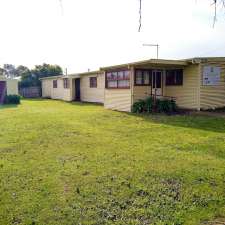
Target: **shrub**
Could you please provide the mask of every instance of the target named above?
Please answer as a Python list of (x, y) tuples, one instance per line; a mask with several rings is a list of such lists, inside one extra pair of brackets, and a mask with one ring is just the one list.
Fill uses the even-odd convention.
[(20, 96), (18, 95), (7, 95), (5, 99), (5, 104), (20, 104)]
[(157, 99), (155, 104), (154, 106), (154, 101), (152, 97), (150, 97), (144, 100), (140, 100), (137, 102), (133, 104), (132, 111), (134, 113), (140, 113), (145, 112), (150, 113), (154, 111), (154, 107), (155, 109), (155, 111), (159, 113), (172, 113), (177, 111), (177, 108), (176, 103), (174, 100), (162, 99)]
[(148, 97), (146, 100), (146, 112), (151, 113), (153, 110), (153, 105), (154, 107), (153, 102), (153, 101), (152, 97)]
[(133, 104), (132, 111), (134, 113), (140, 113), (144, 112), (145, 108), (145, 104), (146, 104), (144, 100), (140, 100), (138, 101)]

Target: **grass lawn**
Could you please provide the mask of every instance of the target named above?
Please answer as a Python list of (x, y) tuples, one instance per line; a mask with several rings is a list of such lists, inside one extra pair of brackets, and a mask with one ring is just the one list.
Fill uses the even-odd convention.
[(9, 106), (0, 108), (0, 224), (28, 224), (51, 225), (104, 224), (132, 225), (141, 224), (197, 224), (219, 217), (225, 217), (225, 119), (200, 116), (142, 116), (106, 110), (101, 106), (88, 104), (68, 103), (50, 100), (23, 100), (21, 105), (17, 107)]

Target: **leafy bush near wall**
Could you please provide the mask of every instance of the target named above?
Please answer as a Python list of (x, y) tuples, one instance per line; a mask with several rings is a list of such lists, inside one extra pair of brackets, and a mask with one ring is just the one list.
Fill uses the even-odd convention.
[(160, 113), (162, 112), (167, 113), (169, 113), (176, 112), (177, 110), (176, 102), (173, 100), (164, 99), (164, 100), (157, 99), (156, 104), (156, 111)]
[(20, 96), (18, 95), (7, 95), (5, 98), (5, 104), (20, 104)]
[(157, 99), (155, 105), (152, 97), (150, 97), (144, 100), (140, 100), (134, 103), (132, 108), (132, 112), (135, 113), (150, 113), (154, 112), (163, 113), (172, 113), (177, 111), (177, 106), (175, 101), (174, 100), (162, 99)]

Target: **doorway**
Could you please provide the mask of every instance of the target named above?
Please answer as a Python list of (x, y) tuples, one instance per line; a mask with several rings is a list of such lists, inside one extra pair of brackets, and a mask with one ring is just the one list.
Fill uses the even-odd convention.
[(4, 102), (4, 101), (6, 94), (6, 81), (0, 81), (0, 104), (3, 104)]
[(75, 101), (80, 101), (80, 78), (76, 78), (75, 81)]
[(162, 94), (162, 82), (163, 78), (162, 80), (163, 71), (161, 70), (153, 70), (152, 73), (152, 95), (161, 96), (162, 96), (163, 92)]

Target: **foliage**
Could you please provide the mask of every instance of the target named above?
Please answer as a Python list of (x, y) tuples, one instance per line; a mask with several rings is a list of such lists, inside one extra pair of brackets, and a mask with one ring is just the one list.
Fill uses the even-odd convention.
[(158, 99), (157, 98), (156, 103), (154, 107), (154, 102), (152, 97), (148, 97), (148, 98), (144, 100), (140, 100), (134, 103), (132, 108), (132, 112), (135, 113), (140, 113), (145, 112), (150, 113), (156, 110), (156, 112), (161, 113), (172, 113), (177, 111), (177, 108), (176, 103), (174, 100), (162, 99)]
[(140, 100), (138, 101), (133, 104), (132, 111), (134, 113), (140, 113), (144, 112), (146, 107), (144, 106), (146, 106), (146, 102), (144, 100)]
[(20, 88), (21, 87), (41, 86), (41, 83), (39, 79), (45, 77), (61, 75), (62, 74), (62, 70), (60, 66), (56, 65), (44, 64), (42, 65), (36, 65), (34, 69), (30, 70), (25, 68), (21, 74), (21, 81), (19, 84)]
[(148, 97), (145, 101), (145, 109), (147, 113), (151, 113), (153, 110), (153, 105), (154, 107), (153, 102), (153, 98), (152, 97)]
[(15, 66), (11, 64), (4, 64), (2, 69), (1, 67), (0, 70), (0, 74), (5, 76), (8, 77), (12, 78), (18, 76), (18, 74)]
[(174, 100), (162, 99), (163, 100), (157, 99), (156, 102), (156, 111), (160, 113), (162, 112), (167, 113), (172, 113), (177, 111), (177, 109), (176, 102)]
[(20, 96), (18, 95), (7, 95), (5, 98), (5, 104), (20, 104)]
[(21, 81), (19, 82), (19, 86), (20, 88), (24, 87), (41, 86), (41, 83), (39, 79), (44, 77), (61, 75), (62, 74), (62, 70), (60, 66), (56, 65), (52, 65), (44, 63), (45, 64), (40, 65), (36, 65), (35, 68), (30, 70), (28, 67), (21, 65), (20, 65), (17, 67), (11, 64), (4, 64), (4, 68), (0, 68), (0, 75), (3, 75), (7, 77), (21, 77)]
[(80, 224), (109, 224), (122, 225), (133, 224), (137, 225), (152, 224), (184, 224), (195, 225), (218, 216), (225, 216), (225, 194), (224, 190), (225, 170), (225, 119), (197, 116), (184, 116), (168, 117), (160, 114), (154, 115), (137, 115), (106, 110), (102, 107), (90, 104), (74, 103), (39, 99), (37, 100), (22, 100), (22, 104), (18, 107), (11, 107), (3, 106), (0, 110), (1, 123), (0, 132), (0, 224), (52, 224), (57, 225)]

